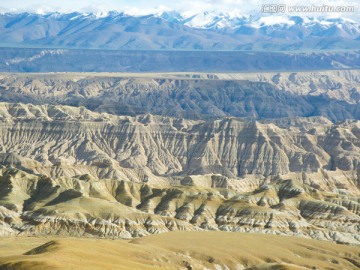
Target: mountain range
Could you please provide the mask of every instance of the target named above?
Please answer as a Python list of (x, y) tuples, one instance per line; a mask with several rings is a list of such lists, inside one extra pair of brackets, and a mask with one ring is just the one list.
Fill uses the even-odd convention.
[(211, 12), (182, 14), (175, 11), (168, 11), (150, 15), (135, 16), (113, 11), (114, 12), (95, 14), (86, 14), (75, 12), (66, 14), (60, 13), (48, 13), (44, 14), (28, 13), (4, 13), (0, 15), (0, 38), (2, 45), (13, 46), (83, 48), (159, 50), (281, 50), (287, 51), (313, 49), (360, 49), (360, 23), (351, 20), (340, 18), (316, 18), (301, 16), (273, 15), (269, 16), (255, 16), (232, 13), (217, 13)]

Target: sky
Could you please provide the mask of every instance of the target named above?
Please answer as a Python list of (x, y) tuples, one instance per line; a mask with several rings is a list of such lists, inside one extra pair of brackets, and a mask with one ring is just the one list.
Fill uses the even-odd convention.
[(179, 1), (163, 0), (77, 0), (0, 0), (0, 12), (21, 12), (26, 11), (42, 13), (43, 12), (51, 12), (55, 11), (66, 12), (78, 11), (83, 12), (104, 12), (112, 10), (123, 11), (129, 14), (147, 14), (159, 10), (177, 10), (181, 12), (188, 11), (198, 12), (205, 11), (238, 11), (244, 14), (252, 14), (259, 13), (263, 4), (308, 5), (312, 4), (318, 6), (325, 5), (340, 6), (338, 5), (355, 6), (355, 14), (345, 14), (349, 17), (360, 17), (360, 0), (270, 0), (183, 0)]

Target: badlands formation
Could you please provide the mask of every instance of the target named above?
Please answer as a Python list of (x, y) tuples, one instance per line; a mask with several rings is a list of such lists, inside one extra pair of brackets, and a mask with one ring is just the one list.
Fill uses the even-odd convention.
[(331, 71), (296, 72), (240, 73), (168, 73), (162, 74), (80, 73), (16, 74), (0, 73), (0, 101), (4, 102), (60, 105), (83, 106), (93, 111), (104, 112), (112, 114), (136, 116), (148, 113), (158, 115), (199, 120), (226, 117), (226, 116), (243, 117), (254, 119), (268, 119), (290, 117), (300, 117), (323, 116), (334, 122), (349, 119), (360, 119), (359, 103), (360, 99), (360, 70), (333, 70)]
[[(94, 269), (110, 269), (126, 260), (121, 269), (153, 269), (161, 267), (168, 269), (297, 269), (316, 267), (323, 269), (355, 269), (359, 267), (360, 221), (360, 130), (359, 90), (360, 73), (356, 70), (318, 72), (219, 74), (174, 73), (160, 74), (0, 74), (0, 237), (0, 250), (9, 250), (0, 254), (0, 269), (85, 269), (82, 259), (95, 256), (100, 259), (92, 264)], [(126, 238), (122, 242), (107, 240), (101, 241), (88, 238)], [(84, 247), (96, 242), (95, 249), (78, 253)], [(15, 251), (13, 242), (22, 239), (20, 248)], [(121, 250), (127, 257), (116, 256)], [(50, 258), (64, 258), (60, 262)], [(68, 237), (87, 238), (74, 240)], [(265, 248), (257, 250), (260, 244)], [(165, 232), (172, 233), (153, 236)], [(104, 251), (115, 250), (110, 254)]]
[(334, 124), (323, 118), (276, 119), (272, 121), (248, 121), (232, 117), (228, 117), (215, 120), (187, 120), (146, 114), (139, 116), (118, 116), (93, 112), (83, 108), (54, 105), (31, 105), (2, 103), (0, 107), (1, 129), (0, 143), (2, 168), (0, 177), (1, 235), (55, 235), (120, 237), (129, 238), (176, 230), (213, 230), (296, 235), (342, 243), (359, 244), (360, 144), (360, 121), (350, 120)]

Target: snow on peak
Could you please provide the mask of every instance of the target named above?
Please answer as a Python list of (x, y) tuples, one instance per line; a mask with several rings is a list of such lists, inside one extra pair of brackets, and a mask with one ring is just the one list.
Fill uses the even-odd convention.
[(288, 16), (264, 16), (266, 17), (262, 17), (253, 24), (254, 27), (258, 27), (259, 28), (263, 26), (271, 26), (280, 24), (281, 25), (287, 25), (292, 26), (290, 25), (295, 25), (295, 21), (290, 19)]
[[(223, 13), (225, 12), (207, 11), (198, 13), (191, 11), (181, 13), (181, 14), (177, 13), (176, 20), (182, 23), (187, 26), (195, 28), (223, 28), (227, 27), (232, 28), (236, 28), (239, 23), (247, 21), (249, 17), (242, 14), (237, 10), (233, 10), (235, 11)], [(162, 18), (166, 19), (165, 17)]]
[(290, 16), (285, 14), (269, 15), (259, 16), (261, 15), (245, 15), (240, 11), (235, 9), (232, 11), (226, 12), (212, 11), (198, 12), (190, 11), (181, 13), (170, 9), (165, 6), (161, 6), (156, 9), (149, 10), (127, 9), (126, 12), (116, 11), (96, 11), (88, 13), (72, 12), (65, 13), (55, 12), (49, 12), (45, 7), (39, 6), (37, 12), (25, 14), (54, 18), (61, 17), (70, 20), (75, 20), (83, 18), (94, 19), (98, 19), (109, 18), (109, 22), (113, 18), (124, 17), (132, 17), (153, 16), (158, 17), (166, 21), (183, 25), (193, 28), (208, 29), (238, 29), (244, 26), (247, 28), (267, 28), (265, 27), (276, 28), (279, 26), (283, 29), (290, 28), (295, 25), (310, 28), (315, 26), (318, 31), (327, 29), (336, 26), (341, 29), (345, 28), (349, 32), (360, 33), (359, 24), (349, 19), (340, 18), (322, 17), (294, 16)]

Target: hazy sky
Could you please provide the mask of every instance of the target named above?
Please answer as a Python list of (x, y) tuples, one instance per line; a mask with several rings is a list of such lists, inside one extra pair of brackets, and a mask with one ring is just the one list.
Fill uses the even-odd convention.
[(143, 13), (160, 8), (165, 9), (174, 9), (182, 11), (192, 11), (215, 10), (225, 11), (238, 10), (244, 13), (255, 13), (260, 11), (263, 4), (273, 4), (304, 5), (308, 5), (313, 4), (317, 6), (324, 5), (350, 5), (355, 6), (357, 14), (352, 14), (352, 16), (360, 16), (359, 5), (360, 0), (285, 0), (198, 0), (180, 0), (176, 1), (152, 0), (68, 0), (0, 0), (0, 11), (34, 11), (43, 12), (52, 11), (63, 11), (68, 12), (72, 11), (93, 12), (107, 11), (111, 10), (126, 11), (129, 13)]

